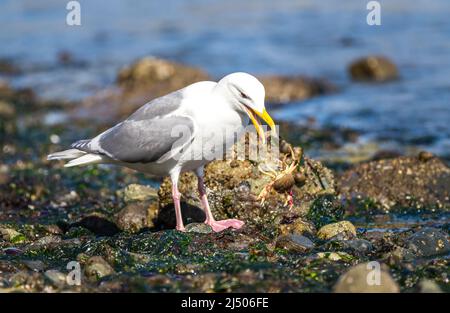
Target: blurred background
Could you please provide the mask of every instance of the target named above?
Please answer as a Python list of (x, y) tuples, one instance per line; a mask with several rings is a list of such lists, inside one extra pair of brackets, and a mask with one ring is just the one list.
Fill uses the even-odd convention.
[[(381, 26), (369, 26), (366, 21), (368, 1), (350, 0), (338, 4), (334, 1), (220, 1), (182, 0), (157, 1), (93, 0), (81, 1), (81, 26), (66, 26), (66, 1), (56, 0), (26, 1), (5, 0), (0, 2), (0, 19), (3, 25), (0, 31), (1, 76), (14, 88), (31, 88), (38, 99), (46, 101), (59, 101), (73, 106), (115, 85), (120, 69), (145, 56), (153, 56), (198, 68), (208, 74), (211, 79), (217, 79), (232, 71), (245, 71), (257, 75), (271, 75), (265, 86), (274, 84), (272, 79), (280, 77), (295, 88), (304, 88), (304, 80), (298, 87), (292, 77), (306, 77), (306, 95), (290, 95), (277, 99), (285, 86), (274, 87), (272, 112), (277, 121), (285, 121), (296, 135), (291, 140), (300, 139), (314, 157), (333, 161), (366, 159), (381, 151), (387, 154), (410, 154), (426, 149), (446, 159), (450, 158), (450, 80), (450, 25), (448, 18), (450, 3), (445, 0), (421, 1), (381, 1)], [(385, 82), (369, 82), (377, 79), (363, 71), (363, 83), (351, 77), (349, 66), (360, 58), (383, 55), (395, 68), (388, 67)], [(56, 123), (63, 115), (53, 113), (46, 120)], [(144, 96), (143, 101), (159, 95), (162, 91)]]

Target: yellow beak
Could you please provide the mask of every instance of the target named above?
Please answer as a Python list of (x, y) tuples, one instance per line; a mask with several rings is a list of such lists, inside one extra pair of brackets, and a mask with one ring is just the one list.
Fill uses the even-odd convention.
[(258, 116), (267, 123), (273, 132), (275, 132), (275, 124), (270, 116), (267, 112), (265, 108), (264, 108), (262, 113), (257, 112), (249, 108), (245, 107), (245, 109), (251, 120), (257, 132), (263, 143), (265, 143), (265, 138), (264, 129), (263, 129), (261, 124), (256, 117), (255, 114)]

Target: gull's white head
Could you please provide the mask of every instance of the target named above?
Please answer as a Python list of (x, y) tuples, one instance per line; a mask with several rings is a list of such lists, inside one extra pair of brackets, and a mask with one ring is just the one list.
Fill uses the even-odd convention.
[(275, 125), (272, 119), (265, 109), (264, 101), (265, 97), (265, 91), (264, 87), (260, 81), (252, 75), (242, 72), (236, 72), (226, 76), (219, 81), (217, 85), (217, 89), (229, 102), (236, 110), (245, 112), (253, 123), (260, 137), (264, 140), (263, 130), (256, 116), (258, 116), (262, 119), (274, 130)]

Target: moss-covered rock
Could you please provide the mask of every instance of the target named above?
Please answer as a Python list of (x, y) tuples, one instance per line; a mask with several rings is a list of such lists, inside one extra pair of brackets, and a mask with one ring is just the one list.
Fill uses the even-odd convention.
[(441, 210), (448, 211), (450, 207), (450, 170), (442, 161), (435, 157), (426, 159), (415, 157), (401, 157), (397, 158), (375, 161), (358, 165), (347, 171), (339, 178), (338, 187), (341, 197), (346, 206), (347, 213), (367, 213), (386, 212), (392, 210), (406, 211), (411, 212), (425, 210)]
[(346, 239), (353, 239), (356, 235), (356, 228), (351, 222), (347, 221), (343, 221), (335, 223), (329, 224), (321, 227), (317, 233), (318, 238), (325, 240), (329, 240), (333, 238)]

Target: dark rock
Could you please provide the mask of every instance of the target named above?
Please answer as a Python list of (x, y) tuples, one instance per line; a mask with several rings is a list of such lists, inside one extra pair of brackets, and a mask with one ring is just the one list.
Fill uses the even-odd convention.
[(371, 161), (376, 161), (386, 159), (392, 159), (397, 158), (402, 156), (403, 155), (399, 152), (394, 150), (380, 150), (375, 153), (372, 158)]
[(435, 228), (428, 227), (420, 230), (411, 235), (407, 240), (407, 247), (413, 251), (414, 255), (421, 257), (425, 257), (437, 255), (446, 254), (450, 252), (450, 243), (448, 237), (448, 235)]
[[(201, 223), (205, 221), (206, 217), (204, 211), (200, 208), (196, 206), (191, 205), (183, 201), (181, 204), (182, 215), (184, 226), (193, 223)], [(164, 206), (159, 209), (159, 213), (156, 221), (155, 226), (162, 229), (171, 229), (175, 228), (176, 224), (175, 210), (172, 202), (169, 205)]]
[(276, 247), (283, 249), (285, 249), (291, 252), (302, 253), (308, 252), (310, 250), (314, 248), (314, 243), (308, 238), (304, 236), (300, 235), (288, 235), (284, 236), (281, 236), (277, 238), (276, 243)]
[(435, 157), (432, 153), (425, 151), (421, 151), (418, 155), (418, 159), (423, 162), (426, 162), (434, 158)]
[(80, 226), (85, 228), (97, 235), (108, 236), (112, 236), (120, 231), (118, 227), (115, 224), (104, 217), (99, 215), (91, 215), (83, 218), (80, 221), (70, 224), (70, 227), (76, 227)]
[(348, 206), (348, 211), (386, 211), (394, 208), (437, 209), (450, 208), (450, 169), (436, 157), (425, 162), (420, 162), (418, 158), (402, 157), (394, 159), (375, 161), (358, 165), (347, 171), (340, 177), (338, 185), (342, 199)]
[(330, 250), (339, 251), (343, 251), (351, 253), (352, 255), (361, 256), (367, 255), (369, 253), (374, 250), (374, 245), (370, 241), (362, 239), (351, 239), (349, 240), (332, 240), (326, 243), (324, 247), (325, 249)]
[(379, 266), (379, 281), (377, 278), (377, 269), (369, 263), (363, 263), (353, 267), (340, 277), (338, 281), (333, 288), (334, 292), (341, 293), (396, 293), (400, 292), (399, 286), (384, 266)]
[(398, 71), (396, 65), (389, 60), (385, 57), (379, 56), (369, 56), (357, 60), (352, 63), (349, 67), (349, 71), (353, 80), (360, 81), (371, 81), (382, 82), (398, 78)]
[(23, 261), (23, 262), (29, 269), (33, 271), (40, 272), (44, 271), (46, 268), (47, 267), (45, 263), (39, 260), (25, 260), (27, 261)]

